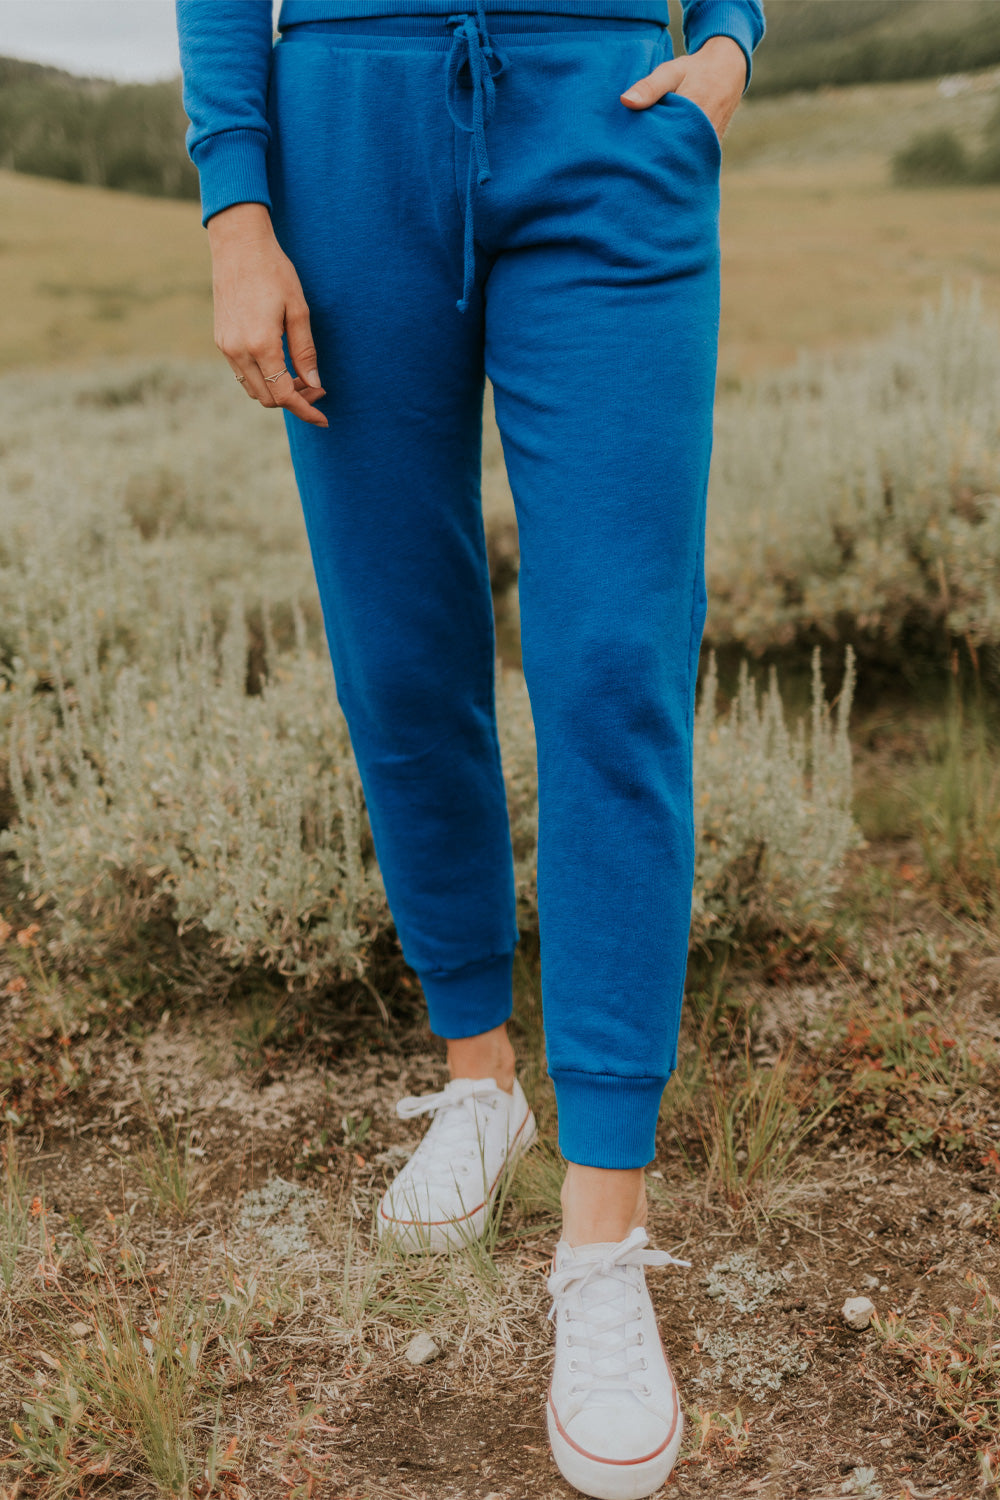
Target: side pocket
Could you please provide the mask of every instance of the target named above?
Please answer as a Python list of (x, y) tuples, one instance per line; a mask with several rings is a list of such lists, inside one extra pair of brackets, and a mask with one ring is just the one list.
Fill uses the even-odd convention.
[(687, 95), (675, 92), (671, 92), (662, 97), (658, 104), (677, 110), (681, 115), (686, 114), (691, 124), (691, 132), (701, 140), (703, 150), (715, 172), (721, 167), (722, 151), (721, 141), (712, 120), (696, 101)]

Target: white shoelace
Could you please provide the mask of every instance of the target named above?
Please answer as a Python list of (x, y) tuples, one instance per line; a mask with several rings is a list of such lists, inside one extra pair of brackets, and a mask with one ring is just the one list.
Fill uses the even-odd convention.
[[(628, 1350), (644, 1341), (640, 1330), (628, 1336), (625, 1331), (628, 1324), (642, 1318), (642, 1308), (631, 1300), (638, 1287), (626, 1268), (673, 1265), (688, 1268), (691, 1263), (675, 1258), (667, 1252), (646, 1248), (648, 1239), (645, 1229), (638, 1227), (612, 1251), (592, 1259), (569, 1261), (549, 1275), (546, 1287), (554, 1299), (547, 1318), (553, 1319), (561, 1304), (563, 1316), (569, 1322), (585, 1323), (591, 1329), (589, 1336), (570, 1335), (570, 1346), (591, 1351), (588, 1355), (572, 1358), (570, 1368), (582, 1378), (571, 1385), (570, 1392), (584, 1396), (599, 1390), (621, 1391), (633, 1387), (633, 1376), (648, 1366), (645, 1358), (628, 1360)], [(650, 1387), (638, 1382), (638, 1389), (648, 1396)], [(608, 1315), (602, 1321), (594, 1315), (607, 1309)]]
[[(457, 1177), (468, 1177), (477, 1164), (482, 1170), (482, 1152), (474, 1099), (481, 1095), (498, 1092), (498, 1086), (493, 1079), (459, 1079), (450, 1081), (443, 1090), (419, 1096), (407, 1096), (397, 1101), (396, 1112), (402, 1119), (410, 1119), (425, 1114), (433, 1115), (431, 1126), (403, 1169), (407, 1176), (418, 1175), (434, 1186), (453, 1187)], [(500, 1108), (500, 1100), (485, 1099), (480, 1103), (490, 1110)]]

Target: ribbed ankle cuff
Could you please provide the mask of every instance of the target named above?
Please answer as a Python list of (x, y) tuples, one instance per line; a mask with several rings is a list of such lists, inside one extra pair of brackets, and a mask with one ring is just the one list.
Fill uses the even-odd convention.
[(487, 959), (450, 972), (418, 973), (427, 1002), (430, 1029), (435, 1035), (448, 1039), (460, 1039), (494, 1029), (509, 1019), (512, 1012), (512, 973), (514, 953)]
[(655, 1157), (655, 1137), (661, 1098), (667, 1079), (584, 1073), (576, 1071), (550, 1072), (557, 1101), (560, 1151), (567, 1161), (600, 1168), (629, 1169), (647, 1166)]

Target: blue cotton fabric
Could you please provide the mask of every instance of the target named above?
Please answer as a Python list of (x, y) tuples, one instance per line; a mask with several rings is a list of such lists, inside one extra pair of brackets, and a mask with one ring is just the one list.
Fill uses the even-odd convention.
[[(255, 201), (270, 207), (266, 157), (270, 128), (264, 112), (272, 45), (272, 0), (175, 0), (184, 103), (189, 119), (185, 143), (199, 173), (203, 224), (218, 212), (238, 202)], [(403, 18), (418, 24), (431, 19), (442, 30), (449, 14), (475, 13), (477, 0), (455, 6), (454, 0), (281, 0), (276, 23), (279, 31), (318, 21), (397, 23)], [(552, 27), (566, 21), (642, 21), (668, 25), (668, 0), (482, 0), (480, 8), (495, 28), (509, 18), (553, 17)], [(752, 53), (764, 34), (764, 18), (760, 0), (680, 0), (685, 50), (693, 52), (712, 36), (725, 35), (736, 41), (745, 54), (747, 86), (750, 82)]]
[[(523, 662), (537, 734), (539, 807), (538, 896), (547, 1059), (558, 1102), (560, 1147), (566, 1159), (599, 1167), (640, 1167), (652, 1159), (661, 1092), (674, 1067), (688, 944), (694, 863), (692, 729), (696, 668), (706, 609), (703, 552), (719, 318), (719, 137), (695, 102), (673, 93), (645, 110), (627, 110), (618, 95), (669, 54), (669, 37), (657, 22), (516, 28), (509, 16), (483, 35), (495, 96), (488, 112), (467, 42), (439, 17), (395, 35), (388, 19), (291, 27), (275, 42), (266, 98), (268, 184), (275, 232), (301, 278), (318, 353), (327, 430), (284, 414), (335, 675), (362, 781), (382, 875), (405, 956), (422, 980), (434, 1033), (459, 1038), (496, 1027), (511, 1015), (511, 967), (517, 936), (511, 842), (494, 708), (495, 639), (480, 493), (483, 381), (488, 374), (518, 518)], [(472, 279), (465, 263), (470, 185), (475, 198)], [(481, 118), (490, 174), (479, 182), (475, 131)]]

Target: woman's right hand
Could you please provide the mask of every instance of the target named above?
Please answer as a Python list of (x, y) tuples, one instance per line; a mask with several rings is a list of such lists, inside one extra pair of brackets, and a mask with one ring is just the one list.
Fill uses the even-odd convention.
[[(214, 340), (236, 375), (244, 375), (243, 390), (266, 407), (282, 406), (309, 424), (328, 428), (329, 422), (312, 404), (326, 394), (318, 373), (308, 309), (296, 270), (277, 242), (266, 205), (240, 202), (211, 216), (207, 226), (213, 262)], [(266, 380), (285, 365), (281, 336), (286, 331), (290, 356), (297, 377), (287, 371), (276, 380)]]

